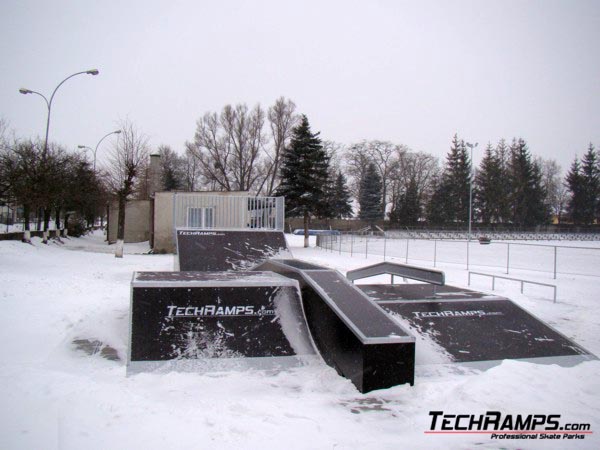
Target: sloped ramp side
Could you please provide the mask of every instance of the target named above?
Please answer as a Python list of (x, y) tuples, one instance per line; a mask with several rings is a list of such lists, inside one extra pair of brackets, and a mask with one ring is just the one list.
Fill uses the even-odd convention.
[(297, 282), (273, 273), (257, 272), (136, 272), (132, 281), (130, 333), (127, 373), (182, 371), (200, 372), (237, 369), (275, 369), (301, 365), (317, 358), (304, 319)]
[(177, 270), (184, 271), (236, 271), (247, 270), (264, 260), (271, 258), (290, 258), (291, 254), (284, 235), (282, 231), (242, 230), (207, 230), (177, 229), (177, 249), (178, 265)]
[(298, 281), (302, 292), (302, 302), (307, 324), (316, 347), (326, 363), (336, 369), (339, 374), (351, 380), (360, 392), (367, 392), (377, 389), (383, 389), (405, 383), (414, 384), (414, 362), (415, 338), (406, 331), (383, 310), (337, 271), (301, 261), (284, 259), (282, 260), (270, 260), (259, 265), (255, 270), (266, 270), (275, 272)]
[(361, 285), (360, 288), (365, 292), (390, 314), (409, 324), (416, 333), (430, 339), (444, 349), (450, 357), (452, 362), (484, 369), (498, 364), (505, 359), (525, 360), (531, 362), (556, 364), (570, 366), (596, 357), (564, 335), (531, 314), (507, 298), (487, 295), (479, 292), (447, 286), (439, 288), (434, 299), (429, 295), (431, 287), (427, 285), (406, 284), (408, 285)]

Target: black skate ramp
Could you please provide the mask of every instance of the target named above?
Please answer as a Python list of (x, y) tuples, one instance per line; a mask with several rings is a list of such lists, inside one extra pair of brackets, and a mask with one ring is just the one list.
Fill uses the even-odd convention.
[(178, 266), (175, 270), (186, 271), (233, 271), (246, 270), (267, 259), (275, 257), (291, 257), (283, 232), (279, 231), (247, 230), (228, 231), (224, 230), (207, 230), (177, 229), (177, 244)]
[(296, 281), (274, 273), (263, 272), (135, 272), (132, 282), (129, 352), (127, 366), (127, 374), (145, 371), (206, 371), (253, 368), (258, 369), (271, 369), (295, 366), (317, 358), (302, 311), (299, 287)]
[(265, 270), (275, 272), (298, 281), (302, 292), (302, 303), (307, 324), (316, 347), (326, 363), (336, 369), (339, 374), (351, 380), (361, 392), (387, 388), (400, 384), (414, 383), (414, 362), (415, 338), (359, 289), (354, 286), (339, 272), (313, 264), (291, 259), (273, 259), (260, 264), (253, 270)]
[(359, 285), (361, 289), (401, 323), (439, 347), (447, 355), (448, 361), (484, 368), (498, 364), (505, 359), (512, 359), (543, 363), (552, 363), (568, 366), (596, 358), (583, 348), (508, 299), (479, 292), (450, 286), (433, 286), (426, 284), (399, 284), (395, 285)]

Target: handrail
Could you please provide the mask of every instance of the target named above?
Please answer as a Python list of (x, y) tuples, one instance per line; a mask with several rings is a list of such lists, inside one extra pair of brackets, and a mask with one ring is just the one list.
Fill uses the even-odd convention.
[(379, 275), (388, 274), (425, 282), (436, 285), (445, 285), (445, 279), (444, 272), (437, 270), (430, 269), (389, 262), (380, 263), (360, 268), (348, 271), (346, 277), (353, 282), (358, 279)]
[(553, 302), (556, 303), (557, 294), (557, 290), (556, 285), (554, 285), (532, 281), (508, 277), (497, 275), (477, 272), (468, 271), (468, 284), (470, 287), (471, 281), (471, 275), (477, 275), (484, 276), (492, 278), (492, 290), (495, 290), (495, 280), (496, 278), (520, 282), (521, 284), (521, 293), (523, 293), (524, 285), (525, 283), (554, 288), (553, 289)]

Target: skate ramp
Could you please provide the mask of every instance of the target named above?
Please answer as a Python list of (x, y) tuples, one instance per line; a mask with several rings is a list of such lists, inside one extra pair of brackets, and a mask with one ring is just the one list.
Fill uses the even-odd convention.
[(301, 306), (299, 287), (296, 281), (269, 272), (136, 272), (132, 281), (129, 353), (127, 367), (128, 374), (146, 371), (195, 371), (199, 372), (236, 369), (273, 369), (301, 365), (317, 357), (309, 336)]
[(177, 229), (177, 260), (175, 270), (186, 271), (236, 271), (247, 270), (264, 260), (271, 258), (290, 258), (291, 254), (282, 231), (245, 230), (241, 231)]
[(359, 285), (360, 289), (373, 299), (393, 317), (419, 335), (442, 348), (449, 357), (449, 361), (484, 369), (498, 364), (505, 359), (511, 359), (570, 366), (596, 357), (580, 346), (507, 298), (489, 295), (480, 292), (449, 286), (434, 286), (426, 284), (400, 284), (396, 285)]
[(316, 347), (326, 363), (336, 369), (339, 374), (351, 380), (360, 392), (367, 392), (377, 389), (382, 389), (406, 383), (414, 384), (414, 360), (415, 338), (396, 322), (380, 307), (337, 271), (302, 261), (289, 259), (262, 262), (255, 270), (266, 270), (278, 273), (298, 281), (302, 292), (302, 302), (307, 324)]

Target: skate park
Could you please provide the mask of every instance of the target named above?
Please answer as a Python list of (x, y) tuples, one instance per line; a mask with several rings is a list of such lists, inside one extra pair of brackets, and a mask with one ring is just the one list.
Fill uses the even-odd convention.
[[(294, 258), (283, 235), (281, 211), (256, 209), (249, 212), (252, 217), (277, 217), (273, 220), (251, 220), (252, 227), (179, 227), (174, 230), (177, 248), (175, 270), (171, 272), (135, 272), (131, 285), (130, 335), (127, 373), (181, 371), (212, 371), (236, 369), (280, 369), (315, 362), (327, 364), (353, 383), (361, 393), (415, 382), (415, 356), (423, 339), (435, 345), (446, 362), (481, 369), (489, 368), (507, 359), (568, 366), (596, 357), (507, 298), (446, 285), (443, 272), (409, 265), (387, 262), (348, 271), (346, 276), (333, 269)], [(354, 284), (354, 281), (389, 275), (390, 284)], [(395, 283), (398, 278), (412, 283)]]

